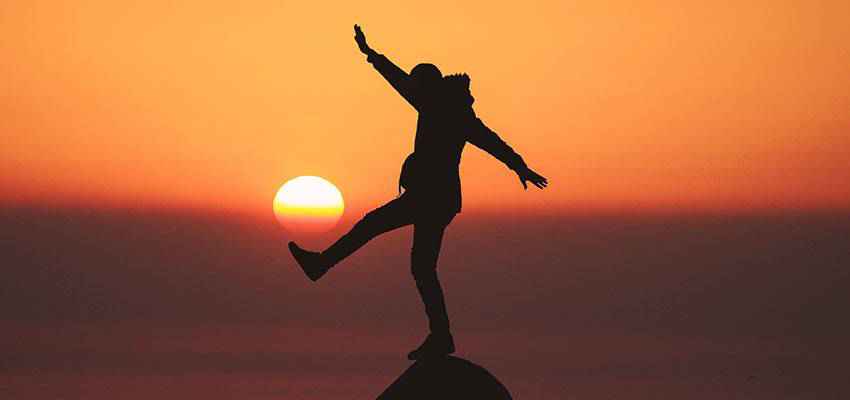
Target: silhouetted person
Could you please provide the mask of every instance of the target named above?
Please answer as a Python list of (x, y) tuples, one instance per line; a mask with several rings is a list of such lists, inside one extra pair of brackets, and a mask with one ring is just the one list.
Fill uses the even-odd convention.
[(411, 270), (424, 305), (429, 322), (430, 333), (422, 344), (407, 356), (411, 360), (434, 356), (444, 356), (455, 351), (442, 290), (436, 272), (437, 262), (444, 230), (461, 208), (459, 164), (464, 144), (469, 142), (481, 148), (500, 160), (516, 173), (525, 189), (528, 181), (542, 189), (548, 184), (545, 178), (528, 168), (520, 156), (477, 118), (472, 108), (474, 100), (469, 91), (469, 77), (465, 74), (444, 77), (437, 67), (431, 64), (418, 64), (408, 74), (382, 55), (370, 48), (362, 31), (355, 24), (355, 41), (375, 69), (419, 112), (414, 151), (404, 163), (399, 183), (405, 190), (401, 196), (368, 213), (348, 232), (323, 252), (305, 251), (292, 241), (288, 246), (295, 259), (310, 279), (316, 281), (332, 267), (378, 235), (406, 225), (415, 226), (411, 256)]

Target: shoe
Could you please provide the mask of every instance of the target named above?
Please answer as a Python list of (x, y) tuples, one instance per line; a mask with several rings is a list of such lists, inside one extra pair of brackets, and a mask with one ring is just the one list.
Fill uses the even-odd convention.
[(447, 355), (455, 352), (455, 348), (452, 336), (448, 333), (442, 334), (432, 334), (434, 333), (428, 335), (424, 342), (417, 348), (408, 354), (408, 360), (421, 360), (431, 358), (437, 358), (446, 357)]
[(291, 241), (288, 245), (290, 251), (301, 268), (310, 280), (315, 282), (319, 279), (329, 270), (328, 266), (324, 265), (323, 259), (321, 253), (309, 251), (300, 248), (296, 243)]

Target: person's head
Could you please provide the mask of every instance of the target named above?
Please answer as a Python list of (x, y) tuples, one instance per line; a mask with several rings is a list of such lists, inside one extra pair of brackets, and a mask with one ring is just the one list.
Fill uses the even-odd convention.
[(442, 73), (435, 65), (428, 63), (421, 63), (412, 68), (410, 75), (415, 85), (423, 89), (436, 88), (440, 83), (442, 79)]

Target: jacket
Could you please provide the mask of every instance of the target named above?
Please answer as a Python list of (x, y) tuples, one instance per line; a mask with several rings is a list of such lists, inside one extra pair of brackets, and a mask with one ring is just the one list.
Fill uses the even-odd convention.
[(501, 161), (511, 169), (517, 171), (527, 166), (521, 157), (493, 131), (486, 126), (476, 115), (472, 107), (474, 100), (469, 91), (469, 78), (465, 75), (453, 75), (443, 78), (441, 88), (424, 88), (415, 87), (410, 75), (397, 66), (386, 57), (377, 53), (371, 53), (367, 59), (374, 67), (407, 102), (417, 110), (418, 116), (414, 147), (415, 158), (406, 162), (412, 170), (404, 171), (402, 175), (408, 174), (412, 186), (406, 189), (404, 196), (409, 196), (422, 212), (460, 212), (462, 207), (461, 185), (459, 174), (459, 165), (464, 146), (468, 142), (482, 149)]

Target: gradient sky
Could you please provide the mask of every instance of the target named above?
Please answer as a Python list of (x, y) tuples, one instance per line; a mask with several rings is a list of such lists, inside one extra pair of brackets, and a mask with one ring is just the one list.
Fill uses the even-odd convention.
[[(524, 191), (509, 170), (470, 145), (463, 159), (464, 211), (447, 230), (439, 266), (460, 355), (488, 367), (520, 399), (736, 399), (845, 399), (848, 322), (850, 266), (850, 73), (850, 1), (549, 1), (383, 2), (47, 1), (0, 1), (0, 375), (0, 399), (242, 399), (331, 400), (374, 397), (409, 364), (403, 355), (422, 338), (426, 324), (409, 270), (410, 228), (376, 238), (316, 285), (306, 280), (284, 247), (293, 237), (311, 248), (329, 243), (367, 209), (395, 197), (398, 168), (412, 147), (416, 115), (365, 61), (353, 42), (352, 24), (361, 23), (372, 46), (406, 68), (427, 60), (451, 72), (469, 72), (478, 114), (551, 181), (548, 189)], [(346, 218), (331, 233), (304, 238), (281, 229), (272, 213), (272, 199), (282, 182), (299, 175), (320, 175), (337, 184), (346, 198)]]
[(423, 60), (438, 64), (445, 72), (469, 72), (479, 115), (554, 183), (544, 196), (524, 194), (510, 171), (471, 147), (462, 164), (467, 209), (564, 210), (619, 209), (685, 210), (850, 209), (850, 165), (845, 154), (850, 145), (850, 83), (848, 46), (850, 5), (845, 1), (760, 1), (742, 2), (621, 1), (431, 2), (323, 2), (105, 1), (31, 1), (0, 4), (0, 185), (3, 201), (125, 206), (190, 207), (268, 213), (276, 189), (290, 177), (309, 174), (322, 176), (339, 185), (351, 210), (371, 208), (393, 195), (398, 167), (411, 148), (416, 115), (364, 60), (353, 43), (351, 25), (361, 23), (372, 45), (407, 69)]

